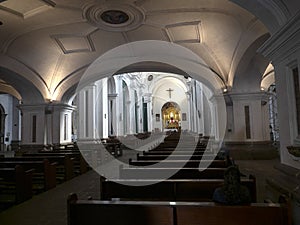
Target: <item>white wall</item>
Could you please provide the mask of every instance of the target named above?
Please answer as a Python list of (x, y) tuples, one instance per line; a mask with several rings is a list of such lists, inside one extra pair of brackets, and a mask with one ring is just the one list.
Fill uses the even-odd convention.
[[(158, 86), (153, 94), (153, 130), (157, 129), (162, 130), (162, 114), (161, 110), (164, 104), (171, 101), (176, 103), (180, 106), (181, 114), (181, 120), (182, 118), (182, 113), (186, 113), (188, 116), (188, 106), (187, 97), (184, 89), (180, 86), (174, 82), (167, 82), (170, 80), (166, 80), (166, 82), (162, 83)], [(188, 129), (188, 121), (181, 121), (181, 129), (183, 130)], [(156, 121), (155, 116), (156, 114), (160, 114), (160, 121), (158, 122)], [(167, 90), (168, 90), (170, 87), (173, 91), (171, 93), (171, 99)]]
[(18, 100), (12, 96), (8, 94), (1, 94), (0, 97), (0, 103), (3, 107), (7, 115), (5, 119), (5, 125), (4, 138), (8, 138), (5, 141), (5, 145), (9, 145), (10, 144), (12, 140), (20, 140), (20, 125), (19, 127), (20, 121), (20, 112), (18, 108), (17, 109), (18, 101)]

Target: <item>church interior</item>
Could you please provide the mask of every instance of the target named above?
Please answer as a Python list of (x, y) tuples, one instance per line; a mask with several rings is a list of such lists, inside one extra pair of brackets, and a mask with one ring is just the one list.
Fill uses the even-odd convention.
[[(51, 225), (140, 224), (182, 225), (191, 224), (245, 224), (300, 225), (300, 2), (296, 0), (132, 0), (0, 0), (0, 225), (28, 225), (47, 224)], [(233, 164), (241, 170), (239, 184), (247, 187), (252, 201), (246, 205), (224, 205), (213, 201), (212, 197), (215, 190), (226, 183), (224, 173)]]

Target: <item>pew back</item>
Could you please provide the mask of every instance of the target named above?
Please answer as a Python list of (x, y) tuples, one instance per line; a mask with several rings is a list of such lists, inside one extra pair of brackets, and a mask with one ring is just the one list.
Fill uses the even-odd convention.
[(153, 203), (153, 202), (141, 204), (137, 202), (119, 202), (97, 201), (90, 200), (88, 201), (78, 201), (76, 195), (71, 195), (68, 199), (68, 225), (99, 225), (99, 224), (116, 225), (173, 225), (173, 208), (167, 203)]
[(20, 165), (26, 170), (34, 169), (33, 178), (33, 188), (35, 193), (38, 193), (42, 191), (48, 190), (55, 187), (56, 185), (56, 163), (49, 163), (49, 159), (40, 159), (36, 160), (26, 159), (25, 160), (21, 157), (16, 157), (18, 158), (5, 158), (1, 159), (0, 164), (0, 168), (13, 168), (17, 165)]
[(8, 206), (16, 203), (20, 203), (32, 197), (32, 175), (34, 170), (24, 170), (23, 166), (18, 165), (13, 168), (0, 168), (0, 178), (1, 176), (0, 185), (0, 207), (1, 209), (4, 204)]
[(177, 221), (177, 225), (199, 225), (201, 220), (201, 224), (206, 225), (214, 225), (218, 224), (227, 225), (288, 225), (287, 212), (287, 208), (277, 204), (257, 203), (245, 206), (231, 206), (217, 205), (213, 203), (201, 204), (196, 203), (189, 205), (177, 205), (176, 208)]
[(210, 202), (174, 202), (120, 201), (100, 201), (92, 200), (86, 201), (77, 199), (77, 196), (74, 194), (68, 197), (68, 225), (97, 225), (101, 224), (118, 225), (200, 225), (278, 225), (291, 225), (287, 204), (254, 203), (250, 205), (236, 206), (228, 206), (220, 205)]
[(169, 177), (173, 179), (210, 179), (208, 178), (215, 179), (221, 179), (224, 177), (224, 173), (226, 169), (227, 168), (206, 168), (205, 170), (199, 171), (199, 168), (164, 168), (162, 167), (158, 168), (154, 167), (150, 168), (141, 167), (143, 168), (122, 167), (121, 165), (120, 170), (120, 178), (123, 179), (152, 179), (167, 178)]
[[(142, 179), (140, 180), (124, 180), (120, 179), (108, 180), (101, 176), (100, 183), (100, 196), (101, 200), (110, 200), (114, 198), (118, 198), (122, 200), (146, 200), (171, 201), (211, 201), (215, 189), (223, 185), (224, 179), (196, 179), (162, 180), (164, 181)], [(252, 202), (256, 202), (256, 180), (254, 176), (250, 178), (243, 178), (240, 182), (248, 188), (251, 195)]]
[(158, 160), (139, 160), (129, 159), (129, 165), (136, 166), (143, 166), (154, 165), (159, 163), (160, 166), (168, 168), (169, 167), (183, 167), (181, 166), (192, 168), (194, 167), (195, 168), (199, 167), (201, 161), (204, 165), (209, 165), (209, 167), (213, 167), (222, 168), (228, 167), (228, 164), (226, 160), (212, 160), (214, 161), (206, 160), (188, 160), (190, 161), (182, 160), (162, 160), (164, 161)]

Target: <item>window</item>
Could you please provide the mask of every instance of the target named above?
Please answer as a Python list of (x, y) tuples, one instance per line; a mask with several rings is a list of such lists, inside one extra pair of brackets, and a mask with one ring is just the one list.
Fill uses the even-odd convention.
[(296, 111), (297, 129), (297, 135), (299, 135), (300, 133), (300, 95), (299, 80), (299, 76), (298, 67), (297, 67), (292, 70), (293, 78), (294, 89), (295, 101)]
[(67, 140), (68, 136), (68, 131), (67, 133), (68, 127), (67, 129), (68, 125), (68, 114), (64, 114), (64, 140)]
[(32, 142), (35, 143), (36, 141), (36, 129), (37, 131), (36, 127), (37, 117), (38, 116), (34, 115), (32, 117)]
[(251, 139), (251, 135), (250, 122), (250, 115), (249, 106), (245, 106), (244, 108), (245, 114), (245, 123), (246, 135), (246, 139)]

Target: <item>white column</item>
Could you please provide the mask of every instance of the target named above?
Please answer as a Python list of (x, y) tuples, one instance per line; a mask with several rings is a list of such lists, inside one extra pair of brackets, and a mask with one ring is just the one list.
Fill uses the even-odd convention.
[(138, 110), (137, 108), (138, 114), (138, 120), (137, 118), (138, 124), (138, 132), (141, 133), (143, 132), (143, 104), (141, 92), (140, 90), (138, 97), (138, 104), (137, 106)]
[(79, 123), (78, 132), (78, 139), (85, 140), (93, 140), (96, 138), (95, 115), (96, 104), (95, 103), (95, 85), (89, 85), (79, 92), (78, 103), (78, 121), (79, 119), (78, 125)]
[(144, 96), (144, 102), (147, 103), (147, 111), (148, 127), (148, 132), (151, 132), (152, 130), (152, 122), (153, 118), (151, 117), (153, 117), (152, 112), (152, 93), (145, 93)]
[[(229, 94), (232, 100), (233, 108), (233, 129), (231, 132), (231, 141), (270, 141), (269, 128), (268, 99), (268, 94), (263, 92), (259, 93), (241, 93)], [(246, 135), (246, 116), (245, 112), (249, 109), (249, 123), (250, 135), (248, 138)]]
[(196, 82), (194, 79), (193, 82), (192, 87), (193, 85), (192, 92), (192, 113), (193, 117), (192, 122), (193, 120), (192, 125), (193, 128), (192, 131), (197, 133), (198, 130), (197, 125), (198, 120), (197, 105), (197, 97), (196, 86)]
[(95, 100), (95, 122), (96, 128), (95, 126), (96, 132), (96, 139), (98, 139), (102, 137), (108, 137), (109, 129), (108, 124), (109, 126), (109, 122), (110, 117), (109, 112), (109, 100), (108, 89), (107, 78), (105, 78), (100, 80), (95, 83), (96, 87)]
[(222, 141), (225, 134), (226, 124), (226, 107), (223, 95), (215, 95), (210, 99), (213, 105), (212, 110), (212, 130), (211, 134), (214, 136), (216, 141)]
[(190, 132), (192, 128), (191, 124), (192, 124), (191, 107), (192, 103), (191, 102), (191, 94), (188, 90), (188, 92), (186, 92), (186, 94), (188, 102), (188, 106), (187, 117), (188, 125), (188, 129)]
[(197, 87), (196, 91), (197, 101), (197, 131), (200, 135), (200, 133), (204, 134), (204, 115), (203, 102), (204, 96), (202, 86), (203, 85), (198, 82), (196, 82), (196, 87)]
[(122, 80), (122, 76), (117, 76), (116, 83), (116, 89), (118, 96), (116, 99), (116, 105), (119, 107), (116, 107), (116, 124), (117, 124), (115, 132), (116, 136), (120, 136), (124, 135), (123, 118), (124, 120), (123, 109), (123, 97)]
[(70, 143), (72, 138), (72, 112), (76, 109), (72, 106), (67, 104), (59, 103), (49, 103), (46, 107), (45, 113), (46, 111), (47, 125), (47, 130), (46, 134), (47, 144), (51, 144), (58, 145), (64, 143)]
[(135, 122), (135, 102), (134, 87), (136, 86), (129, 86), (132, 88), (129, 91), (129, 98), (130, 98), (128, 103), (128, 114), (129, 112), (128, 119), (128, 123), (127, 123), (129, 127), (129, 134), (133, 134), (136, 133), (135, 130), (136, 125)]
[(116, 120), (117, 122), (116, 105), (116, 99), (118, 95), (119, 94), (113, 93), (115, 94), (109, 94), (108, 97), (108, 132), (109, 130), (108, 135), (116, 135), (116, 131), (118, 130), (118, 126)]
[(46, 136), (45, 127), (46, 127), (45, 114), (46, 104), (40, 104), (36, 105), (19, 105), (20, 110), (21, 108), (22, 114), (21, 112), (22, 118), (22, 129), (21, 127), (22, 139), (21, 144), (24, 145), (44, 145), (46, 140), (45, 141)]

